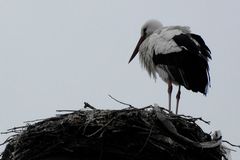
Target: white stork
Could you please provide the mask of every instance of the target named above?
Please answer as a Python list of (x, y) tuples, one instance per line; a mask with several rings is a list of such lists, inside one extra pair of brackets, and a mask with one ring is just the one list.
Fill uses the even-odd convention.
[(181, 86), (184, 86), (185, 88), (194, 92), (202, 92), (205, 96), (210, 85), (210, 80), (208, 60), (211, 59), (211, 53), (209, 49), (206, 45), (202, 38), (198, 35), (191, 32), (189, 27), (185, 26), (163, 26), (159, 21), (155, 20), (149, 20), (142, 26), (141, 33), (141, 37), (129, 61), (129, 64), (135, 56), (139, 53), (139, 58), (142, 65), (153, 78), (156, 79), (156, 73), (168, 84), (169, 106), (169, 111), (171, 111), (171, 102), (172, 84), (179, 85), (178, 91), (176, 97), (176, 113), (177, 115), (179, 103), (181, 91), (180, 90)]

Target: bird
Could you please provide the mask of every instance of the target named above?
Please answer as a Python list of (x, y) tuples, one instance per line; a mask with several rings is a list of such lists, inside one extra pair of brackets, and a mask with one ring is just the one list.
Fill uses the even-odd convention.
[(139, 52), (139, 58), (141, 66), (146, 69), (150, 77), (152, 77), (156, 80), (158, 74), (162, 80), (168, 84), (168, 105), (170, 113), (171, 111), (171, 97), (173, 88), (173, 84), (178, 86), (178, 90), (176, 96), (176, 109), (175, 113), (178, 114), (179, 103), (180, 99), (181, 91), (181, 86), (183, 86), (188, 90), (195, 92), (199, 92), (206, 96), (210, 86), (209, 60), (212, 59), (210, 50), (200, 35), (191, 32), (190, 27), (186, 26), (163, 26), (161, 22), (157, 20), (152, 19), (145, 22), (141, 29), (141, 35), (139, 40), (130, 58), (128, 63), (130, 63)]

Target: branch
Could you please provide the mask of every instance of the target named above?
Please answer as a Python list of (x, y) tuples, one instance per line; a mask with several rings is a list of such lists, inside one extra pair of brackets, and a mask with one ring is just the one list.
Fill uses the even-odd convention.
[(240, 145), (236, 145), (229, 142), (225, 140), (222, 140), (222, 142), (224, 142), (234, 147), (240, 148)]
[(86, 102), (84, 102), (84, 108), (89, 108), (93, 110), (97, 110), (97, 109), (88, 103)]
[(131, 108), (136, 108), (130, 104), (123, 102), (120, 101), (113, 97), (109, 94), (108, 96), (112, 99), (121, 104), (129, 106)]
[(76, 110), (56, 110), (56, 112), (74, 112), (78, 110)]
[(205, 121), (207, 120), (202, 119), (202, 117), (196, 117), (196, 118), (191, 116), (181, 115), (174, 115), (175, 117), (179, 117), (187, 119), (194, 122), (198, 120), (199, 120), (209, 125), (210, 125), (210, 121)]
[(140, 150), (139, 149), (138, 155), (141, 153), (149, 141), (149, 140), (151, 136), (154, 125), (153, 127), (153, 124), (146, 139), (144, 144)]
[[(27, 124), (41, 121), (46, 120), (44, 119), (38, 119), (34, 120), (25, 121), (22, 123), (26, 123)], [(58, 111), (58, 110), (57, 109), (57, 111)]]
[(100, 128), (93, 133), (89, 135), (85, 135), (88, 137), (91, 137), (95, 135), (101, 131), (106, 127), (114, 120), (115, 120), (116, 117), (113, 117), (112, 119), (108, 121), (105, 125)]

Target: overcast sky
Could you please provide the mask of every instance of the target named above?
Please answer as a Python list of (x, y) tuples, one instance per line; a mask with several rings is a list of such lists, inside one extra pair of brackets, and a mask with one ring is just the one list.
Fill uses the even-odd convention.
[[(140, 67), (138, 58), (134, 59), (132, 63), (127, 63), (139, 38), (141, 25), (148, 19), (158, 19), (165, 25), (185, 25), (190, 26), (193, 32), (201, 35), (211, 50), (213, 59), (210, 63), (211, 82), (212, 86), (209, 90), (209, 94), (205, 97), (201, 94), (182, 89), (182, 93), (179, 110), (180, 114), (184, 114), (203, 118), (211, 121), (211, 126), (199, 123), (206, 132), (221, 130), (224, 139), (236, 144), (240, 144), (240, 129), (239, 125), (240, 119), (240, 108), (239, 104), (240, 96), (240, 73), (239, 52), (240, 22), (239, 18), (240, 12), (240, 3), (236, 0), (203, 0), (199, 1), (187, 0), (170, 0), (166, 1), (156, 0), (123, 0), (119, 1), (107, 0), (90, 0), (86, 1), (76, 0), (41, 0), (36, 1), (30, 0), (0, 0), (0, 105), (1, 109), (0, 116), (0, 132), (6, 131), (9, 127), (22, 126), (24, 121), (49, 117), (55, 115), (57, 109), (80, 109), (85, 101), (99, 108), (117, 109), (125, 107), (108, 98), (108, 93), (118, 99), (138, 107), (142, 107), (151, 104), (157, 103), (161, 106), (167, 106), (168, 102), (167, 91), (167, 86), (160, 78), (156, 82), (149, 78), (147, 72)], [(234, 160), (240, 159), (240, 149), (237, 153), (231, 153)], [(175, 94), (178, 87), (174, 87), (173, 100), (175, 105)], [(1, 142), (5, 139), (6, 135), (0, 135)]]

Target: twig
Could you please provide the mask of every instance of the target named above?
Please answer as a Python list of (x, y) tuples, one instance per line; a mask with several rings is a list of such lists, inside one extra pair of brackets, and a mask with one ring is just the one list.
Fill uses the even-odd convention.
[(18, 127), (14, 127), (7, 130), (9, 131), (17, 131), (15, 130), (26, 128), (28, 126), (20, 126)]
[(56, 112), (74, 112), (78, 110), (76, 110), (56, 110)]
[(191, 116), (181, 115), (173, 115), (176, 117), (186, 118), (184, 119), (188, 118), (186, 119), (190, 120), (194, 122), (198, 120), (199, 120), (209, 125), (210, 125), (210, 121), (205, 121), (207, 120), (202, 119), (202, 117), (198, 117), (196, 118)]
[(22, 123), (30, 123), (37, 122), (45, 120), (46, 119), (38, 119), (34, 120), (25, 121)]
[(163, 151), (165, 151), (167, 149), (159, 145), (154, 143), (150, 140), (149, 143), (153, 145), (155, 147)]
[(140, 154), (144, 149), (148, 142), (151, 136), (154, 125), (153, 127), (153, 124), (149, 132), (148, 136), (145, 141), (144, 145), (142, 147), (139, 151), (137, 155), (136, 156)]
[(131, 108), (136, 108), (130, 104), (123, 102), (120, 101), (113, 97), (109, 94), (108, 96), (112, 99), (121, 104), (129, 106)]
[(200, 117), (198, 118), (192, 118), (196, 121), (199, 120), (209, 125), (210, 125), (211, 122), (209, 121), (207, 121), (203, 119)]
[(87, 135), (87, 137), (91, 137), (95, 135), (109, 125), (116, 117), (115, 117), (110, 120), (103, 126), (93, 133), (89, 135)]
[(84, 102), (84, 108), (89, 108), (93, 110), (96, 110), (96, 108), (89, 104), (90, 103)]
[(224, 142), (234, 147), (236, 147), (240, 148), (240, 145), (236, 145), (229, 142), (225, 140), (222, 140), (222, 142)]
[[(193, 117), (189, 116), (189, 120), (191, 120), (195, 122), (198, 120), (203, 122), (209, 125), (210, 125), (210, 121), (205, 121), (207, 120), (202, 119), (202, 117)], [(185, 117), (187, 118), (186, 115)]]
[(20, 131), (19, 131), (21, 128), (21, 131), (25, 128), (28, 126), (18, 126), (20, 127), (16, 127), (9, 129), (5, 132), (0, 132), (0, 134), (4, 134), (15, 133), (19, 133)]
[(1, 146), (9, 142), (10, 140), (11, 142), (11, 139), (15, 136), (13, 135), (11, 136), (10, 136), (2, 143), (0, 143), (0, 147)]

